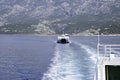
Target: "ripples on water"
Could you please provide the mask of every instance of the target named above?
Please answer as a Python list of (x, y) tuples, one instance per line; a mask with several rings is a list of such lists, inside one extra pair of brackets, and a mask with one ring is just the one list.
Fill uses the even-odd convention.
[[(4, 36), (0, 36), (0, 80), (93, 80), (94, 69), (96, 60), (96, 52), (97, 38), (95, 37), (73, 37), (71, 38), (72, 42), (71, 44), (57, 44), (56, 42), (56, 38), (54, 37), (44, 37), (36, 36), (38, 37), (28, 36), (6, 36), (2, 35)], [(101, 42), (108, 43), (113, 43), (113, 39), (114, 40), (114, 44), (120, 41), (119, 37), (102, 37)]]
[(52, 37), (48, 37), (32, 36), (14, 36), (4, 35), (0, 35), (0, 80), (41, 80), (41, 78), (43, 75), (43, 74), (47, 69), (47, 68), (51, 62), (52, 61), (50, 61), (53, 56), (54, 43), (52, 43), (51, 38)]
[(54, 55), (54, 59), (53, 57), (52, 62), (53, 62), (49, 68), (49, 69), (44, 75), (42, 80), (91, 80), (93, 79), (93, 75), (95, 62), (96, 58), (95, 60), (95, 53), (96, 53), (95, 49), (92, 48), (88, 46), (75, 42), (74, 42), (70, 44), (64, 44), (66, 45), (60, 44), (56, 44)]

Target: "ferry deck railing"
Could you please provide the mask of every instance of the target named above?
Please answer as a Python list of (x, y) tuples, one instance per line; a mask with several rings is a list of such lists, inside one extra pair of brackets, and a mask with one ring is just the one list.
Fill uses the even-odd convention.
[(114, 53), (114, 57), (120, 57), (120, 44), (98, 44), (97, 49), (97, 57), (99, 60), (99, 57), (104, 57), (102, 58), (109, 57), (110, 58), (112, 53), (113, 55)]
[(95, 67), (95, 69), (94, 80), (99, 80), (98, 77), (98, 68), (97, 70), (98, 67), (99, 58), (101, 62), (106, 58), (110, 58), (109, 59), (116, 57), (120, 57), (120, 44), (98, 44), (97, 47), (97, 63)]

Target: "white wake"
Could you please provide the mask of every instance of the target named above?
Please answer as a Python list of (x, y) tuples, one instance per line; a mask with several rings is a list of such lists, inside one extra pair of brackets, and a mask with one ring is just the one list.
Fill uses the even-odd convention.
[[(45, 73), (44, 74), (42, 80), (84, 80), (82, 79), (84, 75), (85, 76), (87, 75), (85, 75), (80, 72), (82, 68), (79, 66), (83, 66), (84, 65), (80, 64), (80, 60), (78, 59), (76, 59), (75, 55), (76, 57), (78, 53), (71, 48), (69, 44), (64, 44), (66, 45), (56, 45), (55, 49), (54, 58), (52, 60), (53, 63), (51, 64), (47, 72)], [(92, 61), (93, 59), (94, 61), (94, 56), (91, 56), (94, 54), (94, 50), (91, 50), (93, 49), (89, 47), (81, 44), (76, 44), (78, 45), (88, 53), (86, 54), (92, 55), (90, 56)]]

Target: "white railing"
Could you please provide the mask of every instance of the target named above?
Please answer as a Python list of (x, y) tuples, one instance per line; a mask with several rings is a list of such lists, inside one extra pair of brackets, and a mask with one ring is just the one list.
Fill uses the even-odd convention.
[(102, 61), (107, 57), (109, 58), (113, 57), (111, 58), (116, 57), (120, 57), (120, 44), (98, 44), (97, 47), (97, 54), (98, 58), (97, 56), (97, 62), (95, 70), (94, 79), (95, 80), (99, 80), (98, 77), (98, 66), (99, 58), (101, 62)]
[(120, 57), (120, 44), (98, 44), (97, 50), (97, 54), (99, 54), (96, 56), (101, 57), (110, 57), (111, 54), (114, 54), (116, 58), (117, 57)]

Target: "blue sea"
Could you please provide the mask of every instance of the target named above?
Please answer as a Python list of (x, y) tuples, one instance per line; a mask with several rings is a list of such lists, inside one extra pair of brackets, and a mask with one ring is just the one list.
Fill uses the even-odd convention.
[[(0, 35), (0, 80), (93, 80), (94, 73), (95, 69), (97, 50), (97, 36), (70, 36), (71, 43), (69, 44), (56, 44), (57, 36), (42, 36), (22, 35)], [(120, 44), (120, 37), (118, 36), (101, 36), (100, 39), (100, 43), (103, 44)]]

